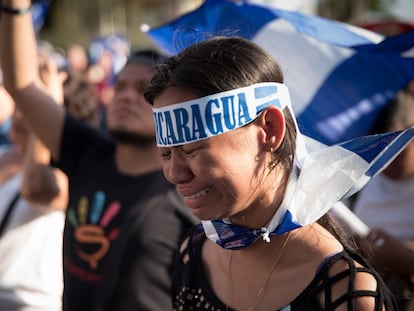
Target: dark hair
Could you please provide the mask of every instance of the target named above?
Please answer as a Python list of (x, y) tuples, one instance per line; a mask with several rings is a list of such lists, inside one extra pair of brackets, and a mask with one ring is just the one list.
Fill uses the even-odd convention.
[(152, 49), (147, 49), (143, 50), (137, 50), (131, 53), (127, 60), (127, 64), (135, 63), (144, 64), (152, 66), (155, 66), (160, 64), (164, 62), (166, 58), (166, 56), (162, 54), (162, 53)]
[[(155, 97), (162, 93), (168, 86), (179, 86), (189, 88), (197, 95), (201, 97), (262, 82), (276, 82), (283, 83), (283, 74), (277, 62), (265, 51), (253, 42), (237, 37), (215, 37), (191, 46), (174, 56), (167, 59), (164, 63), (156, 67), (156, 73), (149, 85), (144, 95), (148, 102), (153, 104)], [(286, 123), (286, 133), (282, 144), (273, 154), (272, 166), (282, 163), (288, 176), (293, 168), (293, 157), (296, 145), (296, 129), (293, 117), (286, 107), (284, 111)], [(343, 231), (327, 213), (318, 222), (330, 231), (345, 246), (351, 246)]]
[[(189, 88), (201, 97), (262, 82), (276, 82), (283, 83), (283, 75), (280, 68), (273, 58), (257, 45), (250, 41), (237, 37), (214, 37), (189, 47), (178, 54), (167, 59), (163, 64), (156, 67), (157, 71), (145, 93), (145, 98), (152, 104), (155, 97), (169, 86), (179, 86)], [(293, 166), (293, 155), (295, 151), (296, 130), (293, 118), (287, 109), (285, 115), (287, 129), (285, 138), (273, 156), (273, 162), (269, 165), (274, 166), (278, 163), (283, 163), (286, 171), (290, 172)]]

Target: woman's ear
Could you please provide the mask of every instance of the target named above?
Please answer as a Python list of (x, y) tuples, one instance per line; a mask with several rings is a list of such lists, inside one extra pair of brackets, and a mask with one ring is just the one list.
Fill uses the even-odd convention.
[(282, 142), (285, 135), (285, 118), (283, 112), (279, 108), (271, 106), (267, 108), (263, 111), (259, 117), (259, 124), (263, 130), (263, 138), (262, 142), (267, 150), (275, 151), (279, 147)]

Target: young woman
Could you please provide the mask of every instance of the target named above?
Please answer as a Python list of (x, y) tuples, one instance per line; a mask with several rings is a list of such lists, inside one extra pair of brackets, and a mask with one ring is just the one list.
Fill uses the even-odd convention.
[[(195, 228), (182, 245), (175, 273), (173, 296), (174, 310), (352, 310), (395, 310), (393, 299), (380, 277), (356, 254), (351, 245), (336, 229), (327, 215), (302, 227), (296, 220), (299, 213), (312, 213), (313, 207), (304, 205), (298, 210), (291, 208), (308, 189), (298, 182), (298, 176), (306, 173), (299, 168), (303, 155), (301, 136), (291, 112), (289, 94), (283, 82), (282, 72), (276, 62), (258, 46), (241, 38), (226, 38), (216, 37), (190, 47), (165, 62), (159, 69), (146, 93), (146, 97), (153, 105), (153, 112), (164, 172), (168, 180), (176, 185), (186, 204), (203, 223)], [(308, 183), (313, 183), (319, 175), (307, 176)], [(313, 194), (316, 202), (319, 194)]]

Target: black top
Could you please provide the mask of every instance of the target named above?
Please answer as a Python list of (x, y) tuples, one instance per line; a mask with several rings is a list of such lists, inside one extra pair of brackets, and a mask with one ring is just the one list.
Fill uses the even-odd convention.
[(64, 311), (109, 310), (171, 310), (171, 276), (175, 253), (179, 242), (195, 223), (190, 211), (184, 205), (171, 184), (166, 181), (161, 170), (138, 176), (124, 175), (117, 170), (114, 159), (115, 144), (107, 137), (67, 114), (63, 134), (60, 159), (58, 165), (69, 177), (69, 201), (64, 232), (64, 293), (63, 297)]
[[(277, 311), (294, 311), (333, 310), (341, 304), (345, 302), (348, 306), (348, 311), (354, 311), (354, 298), (365, 296), (375, 297), (376, 305), (374, 311), (378, 311), (382, 310), (382, 305), (385, 305), (387, 311), (392, 311), (397, 310), (394, 300), (389, 290), (379, 276), (361, 257), (354, 253), (349, 251), (343, 251), (326, 259), (321, 265), (314, 278), (301, 294), (294, 299), (289, 305)], [(208, 283), (203, 272), (201, 256), (201, 249), (203, 244), (206, 239), (202, 226), (200, 224), (191, 232), (189, 242), (186, 249), (181, 253), (177, 260), (173, 281), (173, 310), (179, 311), (194, 310), (213, 310), (217, 311), (234, 310), (230, 308), (227, 309), (225, 304), (219, 300)], [(377, 291), (358, 290), (353, 288), (354, 284), (354, 280), (357, 273), (368, 273), (374, 276), (377, 281), (378, 285)], [(346, 278), (349, 285), (348, 291), (340, 297), (333, 301), (331, 297), (331, 290), (334, 284)], [(346, 262), (349, 268), (335, 275), (331, 275), (330, 268), (337, 262), (342, 260)], [(324, 305), (320, 305), (317, 298), (324, 294)], [(183, 259), (184, 255), (188, 255), (189, 260), (184, 264)], [(354, 260), (362, 265), (364, 267), (355, 267)]]

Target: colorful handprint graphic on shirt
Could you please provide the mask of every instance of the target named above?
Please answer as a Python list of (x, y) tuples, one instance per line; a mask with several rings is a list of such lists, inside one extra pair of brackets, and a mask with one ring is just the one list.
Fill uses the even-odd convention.
[[(88, 201), (88, 198), (83, 196), (79, 201), (77, 209), (69, 209), (68, 214), (68, 218), (74, 229), (74, 239), (78, 242), (76, 250), (80, 258), (88, 263), (92, 269), (97, 269), (98, 267), (99, 260), (105, 256), (109, 249), (112, 240), (116, 239), (119, 233), (119, 226), (112, 229), (107, 233), (105, 229), (111, 221), (121, 210), (121, 205), (119, 202), (115, 201), (109, 204), (107, 208), (104, 211), (105, 201), (105, 194), (101, 191), (97, 191), (94, 195), (91, 205)], [(83, 249), (91, 249), (86, 247), (80, 247), (83, 245), (89, 245), (97, 246), (93, 247), (93, 251), (86, 251)]]

